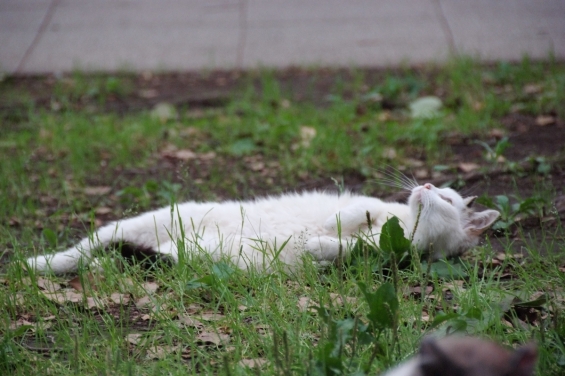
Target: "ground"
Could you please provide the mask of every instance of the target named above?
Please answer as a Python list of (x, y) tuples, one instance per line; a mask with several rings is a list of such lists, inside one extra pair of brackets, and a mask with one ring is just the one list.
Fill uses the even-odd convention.
[[(535, 337), (542, 345), (540, 374), (559, 363), (560, 322), (556, 310), (562, 303), (565, 197), (565, 112), (565, 65), (525, 60), (519, 64), (479, 65), (465, 59), (442, 66), (427, 66), (380, 70), (291, 69), (276, 71), (87, 75), (77, 72), (64, 76), (8, 77), (0, 84), (0, 161), (0, 174), (10, 177), (0, 183), (0, 206), (5, 214), (0, 223), (2, 279), (6, 314), (0, 327), (6, 345), (3, 354), (43, 354), (28, 366), (0, 359), (0, 366), (22, 371), (57, 371), (69, 366), (86, 374), (106, 371), (105, 358), (114, 359), (117, 370), (164, 367), (183, 373), (182, 363), (163, 363), (168, 353), (198, 365), (191, 372), (217, 372), (223, 361), (243, 367), (253, 358), (273, 372), (312, 371), (340, 359), (315, 347), (319, 340), (332, 342), (339, 328), (349, 327), (351, 338), (374, 335), (353, 320), (379, 325), (359, 302), (364, 296), (370, 308), (378, 306), (376, 295), (360, 294), (360, 282), (381, 287), (393, 279), (402, 306), (399, 318), (409, 326), (394, 320), (382, 353), (351, 344), (345, 351), (355, 360), (346, 367), (355, 370), (386, 367), (411, 353), (421, 333), (464, 323), (467, 333), (486, 335), (511, 345)], [(139, 278), (138, 269), (112, 265), (124, 274), (99, 280), (86, 272), (78, 277), (27, 277), (16, 262), (27, 256), (69, 246), (94, 226), (177, 201), (242, 199), (303, 189), (336, 190), (343, 188), (392, 200), (405, 200), (407, 192), (382, 184), (383, 172), (397, 169), (421, 182), (452, 186), (465, 195), (479, 195), (477, 206), (493, 207), (502, 212), (502, 220), (485, 236), (481, 247), (466, 256), (466, 262), (478, 266), (451, 281), (437, 264), (425, 273), (426, 265), (415, 261), (415, 270), (382, 273), (383, 264), (365, 265), (359, 274), (337, 267), (319, 274), (307, 268), (300, 276), (306, 282), (296, 285), (293, 277), (245, 275), (223, 264), (203, 263)], [(438, 97), (443, 107), (428, 118), (411, 117), (410, 104), (425, 96)], [(502, 317), (477, 314), (476, 309), (495, 312), (493, 301), (506, 303)], [(329, 306), (330, 316), (310, 307), (310, 301)], [(539, 281), (528, 280), (528, 273), (543, 273)], [(542, 340), (539, 328), (554, 325)], [(152, 344), (139, 345), (139, 333)], [(295, 362), (283, 358), (294, 350)], [(120, 351), (128, 353), (119, 365)], [(89, 350), (99, 353), (89, 360)]]

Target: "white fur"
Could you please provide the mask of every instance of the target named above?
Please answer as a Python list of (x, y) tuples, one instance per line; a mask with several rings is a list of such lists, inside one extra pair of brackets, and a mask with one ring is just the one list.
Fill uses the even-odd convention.
[[(334, 261), (338, 256), (341, 242), (344, 252), (359, 232), (368, 230), (366, 211), (370, 213), (376, 243), (383, 224), (394, 215), (399, 218), (407, 236), (413, 231), (420, 203), (422, 210), (414, 241), (419, 250), (432, 248), (435, 258), (461, 253), (477, 243), (479, 234), (497, 219), (499, 213), (493, 210), (473, 214), (467, 209), (465, 199), (449, 188), (440, 189), (428, 184), (413, 189), (408, 204), (386, 203), (376, 198), (345, 193), (341, 195), (317, 192), (284, 195), (240, 202), (236, 201), (196, 203), (187, 202), (174, 207), (167, 207), (142, 214), (136, 217), (111, 223), (97, 230), (90, 238), (86, 238), (70, 249), (53, 255), (40, 256), (26, 260), (29, 267), (41, 272), (65, 273), (77, 270), (80, 263), (88, 263), (92, 257), (92, 251), (120, 241), (126, 242), (170, 256), (175, 262), (179, 261), (179, 248), (192, 252), (206, 251), (214, 259), (227, 256), (242, 269), (252, 267), (268, 269), (275, 255), (284, 263), (291, 266), (296, 264), (302, 254), (307, 251), (318, 261)], [(453, 201), (453, 205), (445, 201), (445, 196)]]

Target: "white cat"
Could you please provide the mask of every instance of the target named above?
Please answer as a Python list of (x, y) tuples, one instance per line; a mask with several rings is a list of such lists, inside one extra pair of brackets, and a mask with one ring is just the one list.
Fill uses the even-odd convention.
[(472, 337), (463, 337), (451, 336), (439, 340), (429, 337), (422, 341), (418, 354), (410, 360), (384, 374), (383, 376), (529, 376), (533, 374), (537, 357), (537, 352), (535, 344), (529, 344), (512, 351), (505, 349), (492, 342)]
[(394, 215), (399, 218), (407, 237), (412, 234), (421, 205), (421, 214), (412, 241), (419, 250), (431, 250), (435, 259), (442, 257), (460, 254), (478, 243), (479, 237), (499, 216), (499, 212), (492, 210), (473, 212), (470, 207), (476, 197), (463, 198), (451, 188), (438, 188), (429, 183), (419, 186), (413, 182), (404, 180), (404, 185), (412, 190), (407, 204), (384, 202), (376, 198), (345, 193), (340, 195), (320, 192), (313, 192), (269, 197), (248, 201), (207, 202), (203, 203), (189, 202), (145, 213), (136, 217), (115, 222), (102, 227), (70, 249), (53, 255), (39, 256), (27, 260), (28, 266), (39, 272), (51, 271), (58, 274), (76, 271), (80, 264), (89, 262), (95, 249), (106, 248), (114, 243), (125, 243), (150, 253), (158, 253), (179, 262), (179, 248), (191, 252), (207, 252), (214, 260), (226, 256), (241, 268), (269, 269), (274, 257), (290, 266), (295, 265), (305, 251), (318, 261), (334, 261), (340, 253), (340, 242), (344, 253), (359, 233), (368, 230), (366, 211), (370, 213), (372, 233), (377, 243), (379, 234), (384, 223)]

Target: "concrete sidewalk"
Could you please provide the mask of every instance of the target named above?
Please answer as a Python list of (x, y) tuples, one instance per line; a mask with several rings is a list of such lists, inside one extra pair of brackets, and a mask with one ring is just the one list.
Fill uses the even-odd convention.
[(346, 66), (380, 66), (445, 60), (450, 54), (469, 54), (485, 60), (519, 60), (525, 53), (534, 58), (547, 58), (551, 51), (558, 59), (565, 59), (565, 0), (153, 0), (0, 0), (0, 69), (9, 73), (39, 73), (68, 71), (74, 69), (93, 71), (140, 70), (194, 70), (224, 68), (285, 67), (293, 65)]

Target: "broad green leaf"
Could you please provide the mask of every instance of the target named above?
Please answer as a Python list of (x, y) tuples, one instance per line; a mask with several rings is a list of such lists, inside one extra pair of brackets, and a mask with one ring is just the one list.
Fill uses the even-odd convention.
[(370, 309), (370, 312), (367, 317), (371, 321), (372, 325), (378, 329), (382, 329), (391, 328), (395, 325), (399, 304), (393, 285), (387, 282), (380, 286), (375, 293), (368, 292), (364, 283), (358, 281), (358, 286), (364, 295)]
[[(431, 275), (435, 277), (444, 279), (448, 280), (455, 279), (462, 279), (468, 277), (468, 273), (465, 269), (465, 266), (459, 263), (454, 263), (450, 260), (451, 261), (442, 260), (431, 263), (430, 271)], [(422, 264), (422, 269), (427, 271), (427, 263), (425, 260)]]
[(400, 260), (404, 253), (410, 250), (411, 245), (409, 240), (405, 238), (404, 231), (400, 225), (398, 217), (392, 217), (383, 225), (380, 237), (379, 244), (380, 249), (388, 254), (393, 253), (397, 256), (397, 260)]
[(222, 281), (226, 280), (234, 273), (234, 269), (230, 267), (227, 263), (222, 262), (218, 262), (212, 266), (212, 271), (215, 277)]

